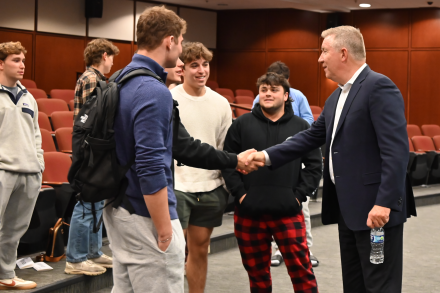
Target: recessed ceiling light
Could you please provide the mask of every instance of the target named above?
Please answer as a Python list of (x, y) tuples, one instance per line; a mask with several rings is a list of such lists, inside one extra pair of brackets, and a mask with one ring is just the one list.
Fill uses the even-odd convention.
[(358, 5), (361, 7), (366, 8), (371, 7), (371, 4), (363, 3)]

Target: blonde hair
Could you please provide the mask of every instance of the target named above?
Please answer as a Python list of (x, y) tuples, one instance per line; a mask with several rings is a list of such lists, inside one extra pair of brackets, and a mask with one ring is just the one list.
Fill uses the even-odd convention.
[(136, 35), (138, 48), (142, 49), (153, 50), (160, 46), (164, 38), (170, 36), (174, 36), (176, 45), (178, 42), (178, 37), (186, 32), (186, 28), (187, 26), (186, 21), (179, 17), (174, 11), (167, 9), (163, 6), (154, 6), (156, 7), (147, 8), (141, 15), (138, 21)]
[(7, 57), (9, 55), (14, 54), (18, 54), (22, 53), (25, 54), (27, 53), (26, 49), (22, 46), (20, 42), (7, 42), (3, 43), (0, 43), (0, 60), (4, 61)]
[(359, 29), (355, 28), (351, 26), (340, 26), (338, 27), (331, 28), (322, 32), (321, 37), (325, 38), (329, 36), (334, 36), (332, 47), (336, 49), (341, 49), (344, 47), (349, 51), (356, 60), (360, 61), (364, 61), (366, 58), (366, 52), (363, 37)]
[(99, 65), (102, 59), (102, 55), (106, 52), (110, 56), (114, 56), (119, 54), (119, 49), (111, 42), (105, 39), (96, 39), (89, 42), (84, 51), (84, 58), (86, 66)]
[(202, 43), (198, 42), (185, 42), (183, 45), (182, 54), (181, 52), (180, 58), (184, 64), (187, 64), (191, 62), (199, 59), (202, 58), (209, 62), (211, 61), (213, 57), (213, 53), (206, 48)]

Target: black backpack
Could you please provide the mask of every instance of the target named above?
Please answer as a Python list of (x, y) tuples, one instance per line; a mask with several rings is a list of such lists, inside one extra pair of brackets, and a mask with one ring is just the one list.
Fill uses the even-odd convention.
[(113, 203), (113, 207), (118, 207), (122, 201), (127, 202), (125, 194), (128, 185), (128, 181), (125, 175), (134, 162), (134, 158), (125, 166), (120, 165), (116, 156), (116, 145), (114, 135), (114, 121), (118, 106), (120, 89), (125, 82), (136, 76), (151, 76), (163, 83), (160, 77), (148, 69), (137, 69), (128, 73), (116, 83), (115, 79), (121, 74), (122, 69), (112, 75), (108, 83), (104, 81), (99, 81), (97, 86), (79, 112), (74, 122), (72, 142), (72, 164), (68, 174), (68, 180), (74, 190), (78, 193), (75, 198), (82, 203), (87, 202), (93, 203), (91, 209), (94, 220), (94, 232), (98, 232), (102, 221), (102, 215), (98, 222), (94, 203), (108, 199), (112, 199), (106, 205)]

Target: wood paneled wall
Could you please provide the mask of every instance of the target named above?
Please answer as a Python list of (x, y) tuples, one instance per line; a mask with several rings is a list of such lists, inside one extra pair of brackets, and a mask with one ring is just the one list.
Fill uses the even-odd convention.
[[(326, 99), (338, 87), (335, 83), (327, 79), (317, 61), (319, 57), (321, 40), (320, 35), (325, 28), (327, 15), (304, 11), (284, 9), (286, 10), (257, 10), (223, 11), (218, 13), (218, 49), (217, 80), (220, 86), (233, 89), (242, 88), (252, 89), (257, 95), (256, 79), (263, 74), (271, 63), (278, 60), (285, 62), (291, 70), (290, 84), (305, 94), (310, 104), (324, 106)], [(391, 78), (400, 90), (404, 98), (408, 123), (421, 125), (426, 124), (440, 124), (440, 75), (437, 70), (440, 66), (440, 8), (424, 9), (374, 10), (360, 10), (342, 15), (342, 24), (351, 25), (359, 28), (363, 34), (367, 52), (367, 63), (373, 70)]]
[[(15, 41), (20, 41), (27, 50), (26, 59), (26, 65), (24, 78), (31, 79), (37, 83), (38, 88), (42, 89), (49, 93), (51, 89), (74, 89), (76, 84), (77, 74), (85, 71), (84, 50), (87, 44), (93, 38), (64, 35), (36, 32), (32, 32), (2, 28), (0, 28), (0, 42)], [(114, 59), (114, 64), (111, 72), (106, 76), (110, 77), (113, 72), (126, 66), (131, 61), (135, 48), (133, 42), (116, 41), (112, 42), (119, 48), (120, 52)]]
[[(74, 89), (76, 84), (78, 74), (84, 73), (85, 67), (83, 53), (87, 43), (93, 39), (89, 35), (90, 24), (86, 23), (86, 36), (75, 36), (71, 35), (41, 32), (37, 30), (38, 18), (38, 0), (35, 0), (36, 7), (35, 16), (35, 26), (33, 31), (29, 31), (0, 27), (0, 42), (16, 41), (20, 41), (27, 50), (26, 59), (26, 65), (24, 78), (33, 80), (37, 83), (37, 87), (44, 90), (48, 93), (53, 89)], [(109, 77), (116, 71), (126, 66), (131, 62), (133, 54), (137, 49), (136, 42), (132, 41), (123, 41), (110, 39), (120, 50), (119, 55), (115, 56), (113, 66), (111, 72), (105, 76)], [(218, 59), (214, 49), (214, 58), (211, 64), (211, 74), (210, 79), (216, 80), (217, 76), (216, 64)], [(184, 6), (180, 5), (172, 5), (177, 11)], [(151, 3), (155, 5), (160, 4), (157, 0)], [(140, 0), (139, 2), (148, 2), (148, 0)], [(134, 9), (133, 17), (137, 16)]]

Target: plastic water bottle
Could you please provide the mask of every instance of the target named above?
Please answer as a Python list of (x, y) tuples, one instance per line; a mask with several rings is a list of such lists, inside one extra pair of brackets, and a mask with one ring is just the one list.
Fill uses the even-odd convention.
[(385, 233), (383, 228), (373, 228), (371, 231), (370, 235), (371, 247), (370, 258), (370, 262), (373, 264), (380, 264), (384, 262), (384, 251)]

